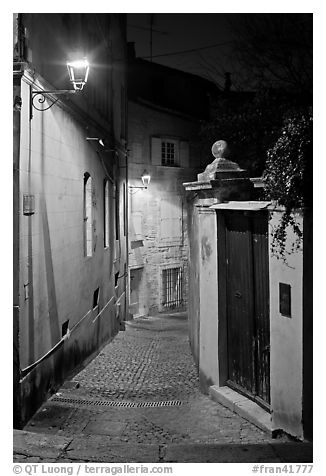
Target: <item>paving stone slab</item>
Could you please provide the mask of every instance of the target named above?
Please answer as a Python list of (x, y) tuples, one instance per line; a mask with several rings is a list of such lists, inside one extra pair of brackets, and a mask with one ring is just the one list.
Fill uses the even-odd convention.
[(83, 430), (83, 434), (95, 434), (99, 435), (118, 436), (122, 435), (127, 425), (123, 420), (119, 421), (99, 420), (89, 422)]
[(96, 435), (80, 437), (75, 438), (69, 446), (66, 452), (66, 458), (77, 461), (108, 462), (128, 462), (132, 463), (145, 462), (159, 462), (159, 445), (143, 444), (114, 443), (109, 437)]
[(24, 427), (24, 430), (36, 433), (38, 432), (45, 433), (57, 433), (60, 428), (67, 420), (71, 418), (75, 410), (71, 407), (63, 407), (52, 402), (48, 401), (43, 405), (35, 415), (33, 419)]
[(14, 430), (13, 441), (13, 447), (14, 453), (30, 456), (37, 456), (41, 458), (49, 458), (54, 459), (60, 456), (60, 455), (70, 443), (72, 439), (62, 436), (52, 435), (48, 435), (20, 430)]

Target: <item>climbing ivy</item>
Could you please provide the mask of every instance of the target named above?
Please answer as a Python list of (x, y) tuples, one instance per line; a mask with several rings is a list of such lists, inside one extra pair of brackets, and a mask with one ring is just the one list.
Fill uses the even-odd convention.
[[(274, 200), (280, 205), (284, 207), (284, 213), (279, 224), (272, 232), (272, 252), (278, 257), (286, 260), (286, 254), (299, 248), (302, 242), (302, 232), (295, 219), (294, 211), (299, 208), (312, 206), (312, 112), (301, 111), (293, 113), (285, 120), (280, 136), (272, 148), (268, 150), (264, 176), (265, 184), (265, 199)], [(291, 250), (286, 250), (286, 232), (288, 227), (292, 227), (296, 238)]]

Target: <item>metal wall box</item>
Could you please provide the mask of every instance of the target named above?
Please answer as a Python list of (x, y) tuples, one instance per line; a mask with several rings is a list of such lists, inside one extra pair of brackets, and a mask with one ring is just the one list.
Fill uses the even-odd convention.
[(283, 283), (279, 283), (279, 310), (280, 314), (286, 317), (291, 317), (291, 286), (288, 284)]
[(29, 215), (33, 215), (35, 212), (35, 197), (34, 195), (24, 194), (23, 197), (23, 214), (29, 216)]

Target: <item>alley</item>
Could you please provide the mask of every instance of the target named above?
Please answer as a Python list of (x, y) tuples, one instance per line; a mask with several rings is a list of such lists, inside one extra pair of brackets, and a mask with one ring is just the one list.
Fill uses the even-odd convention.
[[(15, 451), (15, 460), (20, 462), (29, 461), (50, 461), (163, 462), (216, 462), (297, 461), (299, 453), (307, 462), (307, 447), (299, 443), (290, 443), (285, 436), (276, 440), (226, 408), (216, 403), (200, 392), (196, 369), (189, 349), (187, 315), (179, 313), (137, 319), (127, 322), (125, 332), (120, 332), (113, 341), (106, 345), (96, 358), (46, 402), (25, 428), (34, 439), (30, 446), (23, 443), (25, 433), (16, 440)], [(291, 456), (285, 456), (284, 447), (290, 448)], [(42, 447), (42, 451), (37, 452), (37, 446)], [(47, 452), (47, 445), (52, 448)]]

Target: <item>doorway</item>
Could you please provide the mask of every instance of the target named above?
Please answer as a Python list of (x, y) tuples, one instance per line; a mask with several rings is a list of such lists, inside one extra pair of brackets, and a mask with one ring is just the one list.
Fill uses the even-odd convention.
[(228, 375), (227, 384), (255, 401), (265, 408), (269, 409), (270, 399), (270, 329), (269, 306), (269, 276), (268, 253), (268, 219), (267, 212), (229, 211), (224, 213), (225, 226), (226, 290), (227, 343), (228, 365)]
[(144, 269), (142, 267), (138, 268), (130, 268), (130, 304), (129, 306), (130, 312), (134, 317), (138, 317), (144, 315), (145, 311), (144, 300), (144, 292), (143, 273)]

